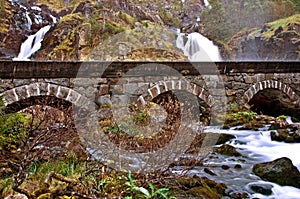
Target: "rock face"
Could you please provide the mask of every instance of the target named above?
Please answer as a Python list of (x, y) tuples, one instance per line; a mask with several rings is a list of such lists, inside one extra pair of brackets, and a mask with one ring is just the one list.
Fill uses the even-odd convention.
[[(176, 33), (169, 27), (180, 27), (187, 26), (196, 22), (196, 16), (199, 15), (199, 11), (205, 8), (203, 1), (189, 0), (184, 3), (176, 0), (171, 2), (163, 1), (155, 1), (150, 3), (145, 1), (118, 0), (114, 1), (107, 0), (99, 1), (94, 0), (83, 2), (77, 0), (61, 2), (56, 0), (43, 1), (39, 0), (34, 0), (29, 2), (13, 1), (3, 0), (5, 9), (0, 12), (1, 19), (0, 20), (0, 58), (5, 58), (10, 59), (17, 56), (21, 45), (29, 35), (36, 33), (39, 29), (50, 24), (54, 26), (45, 35), (42, 45), (42, 50), (35, 54), (31, 59), (42, 60), (89, 60), (101, 57), (103, 52), (105, 53), (108, 48), (100, 49), (95, 49), (96, 46), (102, 46), (102, 42), (117, 44), (113, 48), (120, 52), (115, 53), (111, 56), (104, 56), (104, 60), (153, 60), (153, 58), (159, 60), (164, 57), (168, 60), (175, 60), (186, 61), (185, 56), (181, 53), (169, 51), (170, 44), (174, 45)], [(123, 38), (116, 38), (120, 41), (108, 40), (111, 37), (127, 30), (134, 30), (132, 37), (126, 38), (127, 34), (123, 34)], [(139, 30), (152, 28), (152, 32), (148, 33)], [(159, 32), (155, 35), (155, 28), (163, 30), (163, 33)], [(53, 16), (60, 20), (54, 25)], [(140, 51), (141, 44), (148, 49)], [(95, 51), (100, 52), (99, 56), (95, 58)], [(160, 38), (148, 38), (160, 34)], [(149, 48), (148, 43), (152, 44)], [(154, 49), (158, 49), (157, 53)]]
[(229, 43), (229, 45), (232, 49), (231, 55), (232, 59), (241, 60), (261, 60), (265, 61), (270, 60), (300, 60), (299, 48), (300, 50), (300, 14), (288, 18), (279, 20), (274, 22), (265, 24), (260, 28), (255, 28), (247, 31), (242, 34), (242, 32), (234, 36)]
[(293, 165), (291, 160), (285, 157), (283, 157), (270, 162), (261, 163), (254, 165), (253, 169), (253, 172), (264, 180), (267, 180), (285, 186), (293, 186), (299, 188), (300, 188), (300, 174), (298, 168)]

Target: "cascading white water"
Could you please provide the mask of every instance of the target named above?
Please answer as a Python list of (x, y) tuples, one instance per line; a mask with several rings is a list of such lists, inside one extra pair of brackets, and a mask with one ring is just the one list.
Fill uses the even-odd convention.
[(207, 1), (209, 0), (204, 0), (205, 7), (206, 7), (210, 6), (209, 2)]
[(179, 49), (183, 50), (184, 54), (187, 56), (190, 61), (221, 61), (221, 57), (217, 46), (213, 44), (213, 42), (199, 33), (195, 32), (194, 32), (187, 35), (183, 33), (179, 33), (176, 41), (176, 45)]
[(27, 27), (29, 31), (31, 29), (32, 21), (30, 17), (28, 12), (25, 13), (27, 21)]
[[(46, 21), (45, 20), (42, 13), (42, 9), (38, 6), (34, 6), (28, 7), (28, 4), (25, 4), (24, 1), (16, 0), (9, 0), (14, 7), (18, 7), (23, 11), (22, 14), (22, 18), (26, 20), (28, 24), (23, 24), (26, 26), (20, 25), (20, 28), (26, 32), (32, 32), (31, 28), (33, 24), (42, 25)], [(30, 57), (41, 48), (41, 43), (43, 39), (45, 34), (50, 30), (51, 26), (52, 25), (49, 25), (42, 27), (39, 31), (32, 35), (28, 36), (28, 37), (21, 45), (20, 51), (17, 57), (13, 58), (13, 60), (29, 60)], [(48, 24), (54, 24), (57, 22), (57, 18), (50, 14), (48, 15), (52, 18), (52, 22), (47, 20)]]
[(41, 48), (41, 43), (43, 39), (45, 34), (50, 30), (51, 26), (49, 25), (46, 26), (42, 28), (37, 32), (33, 35), (30, 35), (25, 42), (22, 43), (18, 57), (14, 58), (12, 59), (16, 61), (19, 60), (29, 60), (29, 57), (36, 52)]
[(209, 0), (204, 0), (204, 4), (206, 8), (211, 9), (212, 7), (208, 1)]
[[(270, 161), (283, 157), (287, 157), (292, 160), (293, 164), (300, 170), (300, 161), (298, 153), (296, 153), (300, 147), (300, 143), (289, 143), (273, 141), (271, 139), (269, 130), (261, 129), (260, 131), (248, 130), (237, 130), (231, 129), (227, 130), (222, 130), (217, 133), (228, 133), (236, 136), (236, 139), (228, 143), (238, 149), (241, 154), (245, 157), (248, 157), (249, 165), (251, 165), (258, 163)], [(245, 188), (248, 189), (250, 184), (269, 184), (273, 186), (272, 191), (272, 195), (267, 196), (257, 193), (252, 194), (252, 197), (263, 198), (277, 199), (288, 198), (300, 198), (300, 189), (294, 187), (288, 186), (281, 186), (277, 184), (270, 182), (259, 180), (253, 180), (254, 177), (249, 177), (251, 175), (251, 170), (252, 166), (250, 166), (248, 175), (246, 171), (243, 171), (245, 176), (243, 177), (247, 178), (247, 174), (252, 182), (246, 184)], [(238, 181), (242, 178), (241, 175), (237, 175), (228, 180), (231, 182)], [(205, 131), (210, 132), (214, 132), (214, 129), (209, 128)]]

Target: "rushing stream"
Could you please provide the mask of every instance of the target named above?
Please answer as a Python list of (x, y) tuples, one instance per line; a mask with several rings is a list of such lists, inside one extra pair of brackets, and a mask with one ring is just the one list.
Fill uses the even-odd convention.
[[(190, 175), (197, 174), (207, 177), (218, 182), (222, 182), (229, 186), (227, 190), (228, 194), (236, 192), (240, 193), (245, 192), (251, 194), (251, 198), (293, 199), (300, 198), (300, 189), (290, 186), (281, 186), (274, 183), (261, 180), (260, 178), (253, 174), (252, 169), (253, 165), (259, 163), (270, 161), (283, 157), (287, 157), (292, 160), (293, 164), (300, 170), (300, 160), (298, 152), (300, 148), (300, 143), (288, 143), (273, 141), (271, 141), (270, 132), (267, 128), (263, 128), (258, 131), (250, 130), (235, 130), (235, 127), (228, 130), (220, 130), (219, 133), (225, 133), (234, 135), (237, 137), (227, 143), (235, 147), (243, 156), (237, 157), (226, 156), (213, 153), (206, 158), (204, 162), (204, 166), (198, 166), (189, 172)], [(273, 192), (265, 196), (259, 193), (255, 193), (251, 188), (252, 185), (267, 187)], [(210, 175), (203, 171), (205, 167), (207, 167), (217, 175)], [(181, 172), (183, 168), (177, 167), (173, 172)], [(213, 128), (207, 128), (204, 132), (214, 132)], [(228, 165), (230, 168), (226, 170), (222, 168), (222, 165)], [(241, 168), (235, 166), (240, 164)]]

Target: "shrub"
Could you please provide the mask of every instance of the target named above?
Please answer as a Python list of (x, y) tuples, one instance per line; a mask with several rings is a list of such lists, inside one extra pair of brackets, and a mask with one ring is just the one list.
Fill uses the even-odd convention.
[(6, 106), (5, 108), (3, 100), (1, 97), (0, 102), (0, 150), (14, 150), (18, 148), (22, 143), (22, 141), (26, 136), (26, 127), (27, 121), (25, 115), (21, 113), (7, 113), (5, 112)]

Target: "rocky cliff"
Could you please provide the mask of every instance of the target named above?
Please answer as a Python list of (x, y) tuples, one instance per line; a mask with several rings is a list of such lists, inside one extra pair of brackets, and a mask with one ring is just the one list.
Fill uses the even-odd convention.
[[(21, 45), (29, 35), (33, 35), (44, 26), (51, 25), (42, 42), (42, 49), (34, 54), (30, 59), (41, 60), (92, 60), (96, 59), (107, 60), (187, 60), (182, 52), (177, 49), (175, 44), (177, 27), (187, 33), (197, 31), (210, 38), (210, 33), (206, 31), (205, 26), (198, 17), (203, 10), (210, 9), (202, 0), (173, 0), (169, 1), (163, 0), (144, 1), (130, 0), (91, 0), (83, 2), (79, 0), (35, 0), (31, 1), (11, 0), (0, 0), (1, 5), (0, 14), (0, 59), (12, 59), (18, 55)], [(226, 45), (226, 41), (216, 41), (215, 44), (219, 46), (223, 60), (299, 60), (299, 15), (295, 15), (289, 18), (265, 24), (261, 27), (237, 33)]]
[(237, 60), (264, 60), (262, 61), (285, 60), (287, 61), (292, 60), (300, 60), (300, 15), (298, 14), (290, 17), (274, 21), (274, 22), (264, 24), (260, 27), (251, 29), (237, 34), (228, 42), (229, 47), (231, 47), (231, 51), (230, 54), (232, 59)]
[[(114, 1), (108, 0), (94, 1), (94, 0), (82, 2), (77, 0), (71, 1), (47, 0), (36, 0), (28, 2), (15, 0), (11, 1), (5, 0), (0, 0), (6, 8), (0, 11), (1, 16), (0, 35), (1, 42), (0, 47), (0, 57), (10, 59), (17, 56), (21, 45), (28, 36), (34, 34), (42, 27), (48, 25), (52, 25), (51, 29), (46, 33), (42, 44), (43, 48), (31, 58), (33, 59), (48, 60), (86, 60), (101, 56), (106, 60), (127, 60), (137, 60), (141, 58), (151, 60), (151, 57), (160, 57), (164, 60), (186, 60), (183, 54), (176, 49), (169, 47), (174, 46), (176, 26), (177, 28), (194, 22), (201, 9), (205, 7), (203, 1), (188, 0), (185, 4), (179, 0), (150, 2), (146, 1), (140, 1), (118, 0)], [(118, 48), (120, 52), (116, 52), (106, 51), (108, 46), (116, 43), (112, 42), (117, 38), (122, 38), (122, 40), (117, 42), (122, 45), (114, 45), (114, 48)], [(144, 50), (141, 53), (142, 45)], [(114, 54), (109, 57), (109, 53)], [(109, 48), (114, 51), (116, 49)]]

